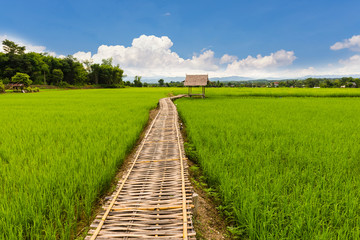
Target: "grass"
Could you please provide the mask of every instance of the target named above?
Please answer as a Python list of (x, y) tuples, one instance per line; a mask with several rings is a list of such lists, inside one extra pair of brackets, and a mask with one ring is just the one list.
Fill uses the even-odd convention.
[(5, 94), (0, 96), (0, 204), (0, 239), (74, 239), (82, 222), (89, 223), (93, 214), (93, 208), (102, 194), (108, 189), (113, 178), (126, 155), (133, 147), (148, 118), (149, 110), (156, 107), (159, 99), (174, 89), (165, 88), (147, 89), (131, 89), (76, 90), (66, 91), (47, 91), (29, 94)]
[[(242, 238), (255, 239), (360, 239), (360, 210), (358, 206), (360, 199), (360, 144), (360, 98), (338, 98), (325, 96), (356, 96), (360, 93), (359, 89), (324, 89), (273, 89), (268, 92), (262, 89), (208, 89), (208, 99), (180, 99), (176, 101), (181, 116), (186, 126), (187, 134), (196, 154), (193, 158), (197, 159), (210, 185), (219, 192), (223, 204), (221, 208), (235, 224), (230, 230)], [(317, 98), (300, 96), (316, 96)]]
[[(310, 88), (231, 88), (227, 87), (225, 88), (206, 88), (206, 96), (211, 96), (212, 98), (237, 97), (360, 97), (360, 88), (322, 88), (318, 89)], [(187, 91), (183, 89), (178, 89), (174, 91), (179, 94)], [(202, 90), (199, 88), (193, 88), (193, 92), (199, 92)]]

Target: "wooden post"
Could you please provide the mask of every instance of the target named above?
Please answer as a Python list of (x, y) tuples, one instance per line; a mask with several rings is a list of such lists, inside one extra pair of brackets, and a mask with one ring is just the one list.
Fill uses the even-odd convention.
[(202, 89), (202, 98), (205, 98), (205, 86), (203, 86)]
[(194, 206), (194, 210), (193, 212), (195, 217), (197, 215), (198, 207), (198, 203), (199, 205), (198, 200), (198, 194), (194, 192), (192, 196), (192, 201)]

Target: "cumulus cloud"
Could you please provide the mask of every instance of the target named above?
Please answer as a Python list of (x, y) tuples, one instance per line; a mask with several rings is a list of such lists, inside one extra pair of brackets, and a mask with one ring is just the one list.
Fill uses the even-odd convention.
[(249, 56), (244, 59), (238, 60), (238, 57), (226, 54), (219, 58), (215, 57), (215, 53), (211, 50), (204, 50), (197, 54), (196, 53), (190, 58), (185, 59), (181, 57), (175, 52), (171, 50), (173, 43), (169, 37), (165, 36), (160, 37), (154, 36), (141, 35), (140, 37), (133, 39), (131, 46), (127, 47), (120, 45), (109, 46), (105, 45), (101, 45), (98, 49), (96, 53), (92, 55), (91, 52), (78, 52), (72, 55), (80, 60), (91, 60), (96, 63), (101, 63), (102, 59), (112, 58), (114, 64), (118, 64), (125, 70), (127, 75), (141, 75), (149, 77), (156, 76), (181, 76), (186, 73), (190, 74), (195, 73), (205, 73), (214, 74), (218, 76), (229, 74), (235, 74), (245, 69), (255, 69), (259, 72), (269, 69), (273, 69), (282, 66), (290, 65), (296, 58), (293, 51), (280, 50), (267, 56), (263, 56), (259, 55), (256, 57)]
[(360, 73), (359, 69), (360, 63), (360, 55), (354, 55), (347, 59), (340, 59), (339, 62), (340, 66), (336, 69), (339, 75), (340, 74), (348, 75), (350, 74), (355, 75), (353, 74), (359, 75)]
[(348, 48), (351, 50), (356, 51), (360, 51), (360, 35), (355, 35), (351, 37), (351, 38), (343, 40), (342, 42), (337, 42), (329, 48), (332, 50), (339, 50), (343, 49)]
[(255, 57), (253, 57), (249, 55), (247, 58), (239, 60), (233, 62), (228, 65), (226, 70), (235, 74), (243, 72), (247, 70), (273, 69), (278, 67), (283, 66), (291, 65), (292, 63), (296, 58), (293, 51), (290, 51), (280, 50), (267, 56), (258, 55)]
[(237, 60), (238, 58), (239, 57), (229, 55), (227, 54), (223, 55), (220, 59), (220, 64), (232, 63), (233, 62)]
[[(86, 61), (90, 61), (91, 59), (91, 52), (84, 52), (80, 51), (74, 54), (73, 55), (74, 58), (78, 59), (78, 60), (83, 62)], [(62, 55), (60, 56), (58, 57), (66, 57)]]
[(91, 60), (96, 63), (101, 63), (102, 59), (112, 58), (114, 64), (118, 64), (125, 69), (127, 75), (159, 76), (175, 76), (184, 75), (184, 73), (189, 73), (209, 71), (215, 71), (219, 69), (218, 60), (214, 56), (214, 52), (211, 50), (207, 50), (199, 54), (194, 54), (192, 58), (186, 59), (182, 58), (175, 52), (171, 50), (173, 43), (167, 36), (158, 37), (154, 36), (142, 35), (138, 38), (133, 39), (131, 46), (127, 47), (120, 45), (109, 46), (105, 45), (101, 45), (98, 49), (96, 53), (92, 55), (91, 52), (78, 52), (72, 55), (82, 61), (87, 60)]
[[(56, 56), (56, 53), (51, 51), (46, 50), (46, 48), (45, 46), (41, 46), (33, 45), (21, 39), (18, 39), (18, 38), (6, 35), (0, 35), (0, 42), (4, 41), (6, 39), (12, 41), (21, 46), (25, 46), (26, 47), (26, 51), (24, 52), (30, 52), (45, 53), (45, 52), (52, 56)], [(1, 48), (0, 51), (3, 52), (3, 48)]]

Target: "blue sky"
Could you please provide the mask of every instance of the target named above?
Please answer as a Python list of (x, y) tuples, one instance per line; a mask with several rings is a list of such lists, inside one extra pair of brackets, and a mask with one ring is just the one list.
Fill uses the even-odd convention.
[[(112, 0), (94, 1), (22, 1), (14, 0), (1, 2), (0, 27), (0, 36), (19, 41), (25, 45), (42, 47), (38, 51), (48, 51), (58, 55), (74, 55), (81, 59), (88, 57), (95, 62), (107, 57), (113, 57), (115, 63), (120, 64), (129, 75), (141, 74), (145, 76), (173, 76), (195, 72), (207, 72), (212, 75), (225, 76), (235, 75), (249, 77), (301, 77), (301, 75), (357, 75), (355, 67), (359, 58), (357, 44), (360, 46), (360, 40), (350, 38), (360, 35), (360, 19), (359, 15), (360, 1), (326, 1), (320, 0), (306, 1), (261, 1), (257, 0), (251, 1), (143, 0), (121, 1)], [(122, 46), (127, 49), (112, 47), (101, 52), (97, 49), (101, 46)], [(329, 48), (336, 43), (345, 44), (336, 50)], [(142, 46), (158, 46), (156, 50), (143, 48)], [(226, 61), (221, 59), (226, 54), (232, 57)], [(137, 45), (132, 47), (134, 39), (140, 39)], [(143, 62), (135, 60), (140, 57)], [(346, 45), (346, 41), (350, 41), (350, 45)]]

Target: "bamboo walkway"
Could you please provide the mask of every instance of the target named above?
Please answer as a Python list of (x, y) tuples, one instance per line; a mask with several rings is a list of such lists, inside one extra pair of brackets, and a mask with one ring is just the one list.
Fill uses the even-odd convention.
[(179, 127), (177, 110), (171, 98), (160, 99), (160, 110), (148, 129), (146, 134), (139, 147), (127, 173), (119, 182), (117, 188), (107, 203), (103, 206), (104, 210), (98, 215), (92, 224), (86, 239), (155, 239), (159, 238), (168, 239), (195, 239), (195, 233), (192, 223), (192, 196), (193, 192), (188, 178), (186, 161), (183, 146), (183, 141)]

